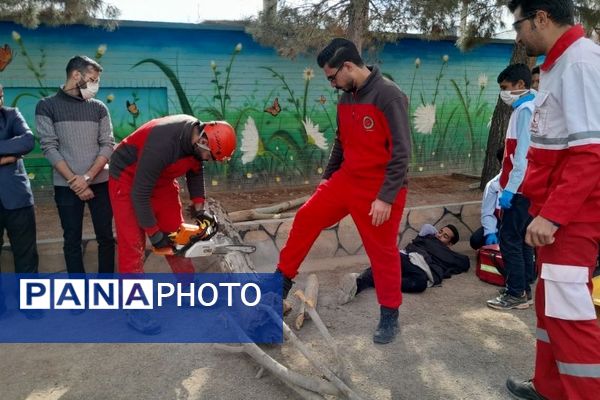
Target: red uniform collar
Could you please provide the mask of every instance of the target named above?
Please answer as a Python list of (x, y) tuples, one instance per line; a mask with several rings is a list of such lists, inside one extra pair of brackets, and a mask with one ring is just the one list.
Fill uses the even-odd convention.
[(575, 25), (565, 32), (554, 44), (548, 53), (543, 64), (540, 66), (541, 70), (546, 71), (550, 70), (559, 57), (565, 52), (567, 48), (571, 46), (574, 42), (586, 35), (582, 26), (578, 24), (579, 25)]

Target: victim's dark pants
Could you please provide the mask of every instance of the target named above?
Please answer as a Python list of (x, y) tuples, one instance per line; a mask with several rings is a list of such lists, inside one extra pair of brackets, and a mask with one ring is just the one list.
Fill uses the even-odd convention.
[[(411, 263), (408, 255), (400, 252), (402, 269), (401, 284), (401, 291), (405, 293), (419, 293), (426, 290), (428, 279), (426, 273), (419, 267)], [(357, 279), (357, 293), (367, 288), (374, 288), (375, 286), (371, 268), (369, 267), (361, 273)]]

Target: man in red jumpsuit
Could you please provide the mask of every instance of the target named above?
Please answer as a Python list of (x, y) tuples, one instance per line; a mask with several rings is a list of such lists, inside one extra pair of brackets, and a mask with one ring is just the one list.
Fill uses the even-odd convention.
[(407, 96), (391, 81), (383, 77), (377, 66), (365, 66), (353, 42), (339, 38), (334, 40), (318, 54), (318, 62), (332, 86), (345, 92), (340, 98), (337, 109), (338, 133), (323, 180), (307, 203), (300, 208), (294, 220), (287, 242), (280, 255), (277, 270), (283, 277), (285, 297), (289, 291), (302, 261), (323, 229), (336, 223), (349, 214), (354, 220), (371, 263), (377, 295), (381, 308), (380, 321), (373, 338), (375, 343), (390, 343), (398, 332), (398, 309), (402, 300), (400, 258), (397, 246), (399, 226), (406, 199), (406, 178), (410, 153), (410, 138)]
[[(204, 212), (205, 188), (202, 162), (210, 160), (224, 161), (230, 158), (236, 148), (236, 138), (234, 130), (227, 122), (221, 121), (203, 123), (193, 117), (185, 115), (173, 115), (149, 121), (119, 143), (111, 157), (109, 187), (111, 203), (114, 209), (114, 216), (118, 241), (118, 269), (121, 274), (143, 273), (146, 234), (156, 249), (173, 246), (168, 235), (177, 230), (183, 221), (182, 206), (179, 195), (178, 177), (185, 175), (193, 207), (193, 217), (201, 217)], [(194, 273), (194, 267), (189, 259), (177, 256), (167, 255), (166, 259), (174, 273)]]
[[(199, 219), (208, 218), (204, 210), (205, 188), (203, 170), (203, 161), (227, 161), (236, 149), (236, 133), (226, 121), (216, 121), (204, 123), (189, 115), (173, 115), (149, 121), (119, 143), (111, 157), (109, 172), (109, 192), (114, 214), (118, 247), (118, 269), (121, 274), (143, 273), (146, 234), (156, 250), (173, 247), (168, 234), (177, 230), (183, 221), (182, 206), (179, 195), (178, 177), (185, 175), (192, 203), (192, 217)], [(160, 324), (143, 310), (130, 310), (127, 314), (127, 323), (134, 329), (145, 334), (158, 334), (161, 329)], [(195, 270), (190, 259), (166, 254), (166, 259), (174, 273), (194, 274)]]
[(522, 382), (509, 378), (507, 388), (513, 397), (519, 399), (600, 399), (600, 331), (591, 297), (592, 276), (598, 254), (600, 235), (600, 90), (600, 47), (584, 36), (584, 29), (579, 25), (574, 25), (574, 7), (571, 0), (511, 0), (509, 7), (515, 18), (516, 42), (524, 44), (528, 56), (547, 56), (540, 68), (540, 84), (531, 123), (531, 141), (528, 157), (528, 167), (523, 186), (523, 193), (531, 202), (530, 213), (534, 218), (527, 229), (526, 240), (529, 245), (536, 246), (540, 277), (536, 292), (535, 305), (537, 315), (535, 372), (532, 381)]

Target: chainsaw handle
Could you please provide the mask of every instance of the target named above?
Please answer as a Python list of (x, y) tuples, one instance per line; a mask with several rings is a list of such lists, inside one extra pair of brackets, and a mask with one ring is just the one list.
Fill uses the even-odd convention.
[(208, 232), (203, 240), (207, 241), (211, 239), (214, 235), (215, 236), (218, 231), (219, 226), (217, 221), (216, 218), (215, 218), (213, 223), (210, 225), (209, 229), (210, 231)]

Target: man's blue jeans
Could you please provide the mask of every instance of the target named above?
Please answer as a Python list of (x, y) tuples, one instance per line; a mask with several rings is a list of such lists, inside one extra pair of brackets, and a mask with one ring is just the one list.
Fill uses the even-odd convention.
[(85, 203), (88, 204), (98, 245), (98, 273), (113, 273), (115, 268), (115, 241), (113, 236), (112, 223), (113, 216), (108, 191), (108, 182), (90, 185), (95, 197), (88, 201), (82, 201), (69, 187), (55, 186), (55, 198), (63, 231), (64, 244), (63, 248), (66, 265), (68, 273), (85, 273), (83, 262), (82, 239), (82, 228)]
[(533, 253), (533, 249), (524, 242), (527, 227), (532, 219), (528, 212), (530, 203), (528, 199), (517, 193), (512, 200), (512, 205), (510, 209), (504, 209), (500, 227), (500, 249), (504, 263), (507, 292), (513, 296), (519, 297), (523, 295), (525, 291), (530, 292), (530, 284), (535, 282)]

